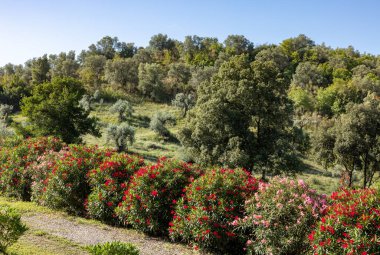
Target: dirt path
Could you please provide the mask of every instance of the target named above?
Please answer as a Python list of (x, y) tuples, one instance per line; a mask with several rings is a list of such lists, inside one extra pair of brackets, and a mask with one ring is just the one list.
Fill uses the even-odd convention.
[(135, 231), (126, 229), (113, 227), (101, 224), (92, 224), (53, 214), (52, 215), (39, 213), (38, 214), (32, 213), (34, 214), (24, 214), (22, 219), (30, 229), (41, 230), (53, 235), (64, 238), (83, 246), (110, 241), (117, 241), (130, 242), (136, 245), (140, 250), (140, 255), (175, 255), (198, 254), (185, 246), (179, 244), (175, 244), (158, 238), (149, 237)]

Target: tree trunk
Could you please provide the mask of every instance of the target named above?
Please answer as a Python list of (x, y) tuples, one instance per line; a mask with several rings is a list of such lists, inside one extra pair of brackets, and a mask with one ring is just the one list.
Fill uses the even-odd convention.
[(366, 188), (367, 184), (367, 174), (368, 162), (367, 164), (368, 158), (368, 153), (366, 153), (364, 160), (363, 176), (363, 188)]

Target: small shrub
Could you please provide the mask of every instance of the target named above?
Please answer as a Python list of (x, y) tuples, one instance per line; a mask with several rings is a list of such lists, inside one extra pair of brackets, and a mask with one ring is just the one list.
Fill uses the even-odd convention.
[(258, 183), (256, 179), (252, 177), (250, 173), (242, 169), (217, 169), (206, 172), (206, 174), (197, 179), (184, 190), (187, 193), (177, 203), (175, 213), (169, 229), (171, 239), (179, 240), (192, 243), (200, 248), (213, 250), (219, 254), (242, 254), (244, 243), (234, 232), (233, 221), (244, 215), (244, 202), (248, 197), (252, 196), (257, 189)]
[(115, 154), (110, 158), (105, 160), (98, 168), (89, 171), (88, 175), (89, 181), (92, 191), (88, 198), (87, 211), (90, 217), (107, 222), (117, 223), (114, 211), (115, 208), (122, 200), (124, 190), (127, 186), (131, 175), (141, 167), (144, 163), (142, 158), (125, 154)]
[(70, 213), (78, 215), (83, 215), (85, 212), (84, 202), (90, 193), (90, 187), (87, 178), (88, 171), (92, 169), (98, 168), (105, 158), (109, 157), (114, 153), (111, 151), (101, 150), (96, 147), (89, 147), (76, 145), (72, 145), (57, 161), (55, 166), (47, 179), (46, 185), (43, 189), (44, 193), (41, 199), (41, 203), (55, 209), (62, 209)]
[(88, 246), (88, 251), (89, 249), (90, 254), (95, 255), (139, 255), (139, 251), (136, 246), (130, 243), (123, 243), (118, 241), (114, 241), (112, 242), (108, 242), (91, 246)]
[(360, 190), (343, 190), (339, 192), (334, 192), (331, 196), (332, 205), (327, 208), (327, 213), (318, 223), (315, 229), (308, 236), (313, 250), (313, 254), (319, 255), (320, 254), (379, 254), (380, 240), (379, 241), (380, 231), (380, 195), (378, 191), (371, 189), (364, 189)]
[(13, 209), (6, 206), (0, 206), (0, 252), (6, 254), (6, 249), (12, 244), (17, 241), (20, 236), (27, 230), (26, 226), (21, 223), (20, 215)]
[(324, 196), (317, 195), (315, 191), (311, 189), (301, 180), (296, 181), (285, 178), (281, 178), (274, 177), (270, 184), (261, 184), (258, 192), (251, 199), (246, 202), (246, 216), (234, 224), (239, 226), (248, 237), (247, 247), (248, 254), (275, 254), (279, 255), (296, 254), (306, 254), (309, 247), (307, 237), (311, 227), (319, 219), (320, 215), (324, 213), (326, 206), (326, 200)]
[(125, 225), (130, 225), (137, 229), (147, 233), (156, 235), (161, 234), (167, 235), (168, 231), (168, 224), (172, 219), (174, 211), (174, 207), (176, 202), (181, 196), (183, 188), (200, 175), (201, 171), (189, 164), (173, 160), (162, 159), (156, 164), (140, 168), (131, 178), (129, 188), (125, 190), (123, 201), (120, 206), (116, 209), (117, 214)]

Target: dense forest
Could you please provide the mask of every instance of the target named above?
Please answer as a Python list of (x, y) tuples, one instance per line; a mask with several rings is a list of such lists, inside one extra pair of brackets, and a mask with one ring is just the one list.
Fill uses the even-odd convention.
[[(172, 104), (182, 109), (187, 124), (179, 131), (178, 139), (186, 150), (189, 160), (208, 165), (240, 166), (261, 173), (264, 180), (267, 175), (285, 172), (293, 173), (301, 170), (300, 158), (306, 155), (328, 167), (337, 164), (342, 166), (342, 180), (351, 186), (354, 172), (361, 173), (362, 187), (371, 186), (379, 170), (380, 156), (380, 56), (360, 53), (352, 47), (334, 49), (323, 44), (319, 45), (305, 35), (287, 39), (276, 45), (256, 45), (241, 35), (230, 35), (221, 43), (217, 38), (193, 36), (186, 36), (183, 42), (172, 39), (162, 33), (152, 36), (147, 47), (138, 47), (133, 43), (122, 42), (116, 37), (104, 37), (78, 54), (73, 51), (52, 55), (45, 55), (26, 61), (24, 65), (8, 64), (0, 68), (0, 95), (2, 122), (2, 137), (7, 134), (6, 127), (10, 126), (23, 136), (44, 135), (56, 135), (68, 143), (78, 142), (80, 135), (87, 133), (97, 134), (96, 121), (83, 106), (95, 97), (107, 101), (117, 100), (119, 95), (130, 95), (161, 103)], [(30, 120), (31, 126), (11, 124), (8, 115), (19, 111)], [(67, 111), (57, 106), (60, 101), (83, 102), (71, 108), (72, 115), (59, 119)], [(169, 117), (158, 116), (157, 121), (165, 122)], [(131, 132), (125, 124), (120, 130)]]

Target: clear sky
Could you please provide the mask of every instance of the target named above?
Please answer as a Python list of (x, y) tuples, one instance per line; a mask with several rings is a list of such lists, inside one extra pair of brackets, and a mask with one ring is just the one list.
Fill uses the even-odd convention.
[(377, 55), (380, 54), (380, 0), (237, 0), (76, 0), (0, 0), (0, 67), (7, 63), (21, 64), (30, 58), (72, 50), (79, 52), (106, 35), (117, 36), (120, 41), (135, 42), (137, 46), (146, 46), (151, 36), (158, 33), (163, 33), (174, 39), (183, 40), (186, 35), (194, 35), (216, 37), (222, 42), (229, 34), (243, 34), (255, 44), (278, 43), (287, 38), (303, 33), (318, 43), (325, 42), (329, 47), (345, 47), (352, 45), (357, 50)]

